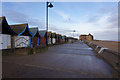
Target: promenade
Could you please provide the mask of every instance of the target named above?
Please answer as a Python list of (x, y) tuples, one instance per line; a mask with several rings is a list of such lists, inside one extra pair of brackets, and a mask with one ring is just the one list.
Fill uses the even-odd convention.
[(69, 44), (65, 44), (53, 46), (48, 48), (48, 50), (42, 53), (32, 55), (24, 56), (14, 55), (16, 56), (3, 56), (3, 78), (112, 78), (115, 76), (113, 75), (115, 71), (113, 70), (111, 66), (104, 61), (95, 55), (97, 54), (93, 52), (92, 48), (88, 47), (87, 45), (82, 43), (83, 42), (74, 42), (76, 43)]

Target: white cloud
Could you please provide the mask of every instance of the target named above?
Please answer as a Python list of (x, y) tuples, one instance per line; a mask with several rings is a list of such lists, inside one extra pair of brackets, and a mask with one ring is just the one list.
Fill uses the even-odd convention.
[(58, 10), (54, 10), (54, 12), (55, 12), (65, 20), (70, 20), (70, 19), (69, 15), (64, 13), (64, 12)]
[(95, 39), (102, 40), (118, 40), (118, 29), (110, 29), (112, 30), (108, 29), (110, 30), (105, 30), (93, 32), (93, 33), (95, 37)]
[(5, 16), (8, 20), (9, 25), (10, 23), (15, 24), (20, 24), (27, 23), (31, 26), (39, 27), (39, 29), (45, 29), (45, 23), (40, 20), (36, 18), (31, 17), (21, 13), (13, 10), (11, 9), (12, 10), (6, 9), (7, 10), (2, 13), (4, 13), (3, 16)]

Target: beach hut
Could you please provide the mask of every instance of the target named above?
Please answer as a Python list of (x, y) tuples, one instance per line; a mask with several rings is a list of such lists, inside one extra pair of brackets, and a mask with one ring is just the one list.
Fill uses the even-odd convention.
[(59, 34), (58, 37), (58, 43), (61, 44), (62, 42), (62, 35)]
[(66, 41), (66, 36), (64, 34), (62, 37), (62, 43), (65, 43)]
[(74, 42), (74, 38), (70, 37), (67, 37), (68, 44), (69, 43), (70, 43)]
[(56, 34), (56, 44), (59, 44), (58, 39), (59, 34)]
[(15, 48), (26, 47), (30, 46), (30, 37), (32, 36), (32, 32), (31, 34), (28, 24), (18, 24), (14, 25), (10, 25), (11, 29), (19, 35), (13, 37), (15, 38), (13, 38), (14, 40), (13, 39), (14, 45)]
[(39, 30), (40, 37), (41, 35), (40, 42), (41, 47), (42, 46), (46, 46), (47, 41), (46, 43), (47, 33), (47, 31), (45, 30), (41, 30), (40, 32)]
[(0, 50), (3, 49), (7, 49), (12, 48), (11, 40), (12, 42), (11, 38), (13, 35), (17, 35), (18, 34), (14, 32), (10, 27), (7, 22), (6, 18), (4, 17), (0, 17)]
[(67, 37), (66, 35), (65, 40), (66, 44), (68, 42)]
[(53, 45), (56, 43), (56, 33), (52, 33), (52, 39), (51, 40), (53, 41), (51, 41)]
[(52, 32), (48, 32), (48, 44), (51, 45), (52, 43), (51, 44), (52, 40)]
[(38, 27), (33, 27), (35, 28), (30, 28), (31, 34), (32, 32), (32, 37), (30, 39), (30, 46), (33, 47), (38, 47), (36, 46), (40, 45), (40, 35), (38, 29)]

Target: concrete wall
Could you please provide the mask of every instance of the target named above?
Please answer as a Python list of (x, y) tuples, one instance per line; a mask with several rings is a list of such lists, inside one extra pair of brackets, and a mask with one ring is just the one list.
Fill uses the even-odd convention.
[(89, 47), (93, 48), (94, 51), (106, 61), (111, 65), (115, 68), (113, 69), (117, 69), (115, 70), (120, 71), (120, 67), (119, 69), (120, 65), (120, 53), (113, 51), (108, 48), (102, 47), (91, 42), (85, 42)]
[(98, 45), (102, 47), (106, 47), (113, 51), (118, 52), (119, 48), (118, 50), (120, 43), (120, 42), (114, 41), (97, 41), (93, 40), (95, 41), (91, 41), (92, 43)]

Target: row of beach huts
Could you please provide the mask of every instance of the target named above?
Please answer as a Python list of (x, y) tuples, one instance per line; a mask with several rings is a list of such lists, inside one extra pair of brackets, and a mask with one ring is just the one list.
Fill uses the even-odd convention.
[(4, 17), (0, 17), (0, 50), (7, 49), (17, 48), (28, 47), (46, 46), (48, 42), (48, 45), (63, 44), (61, 43), (73, 42), (77, 40), (76, 38), (68, 37), (67, 37), (64, 35), (54, 33), (50, 32), (46, 33), (48, 32), (45, 30), (39, 30), (38, 27), (29, 28), (29, 25), (27, 24), (21, 24), (9, 25), (7, 22), (6, 18)]

